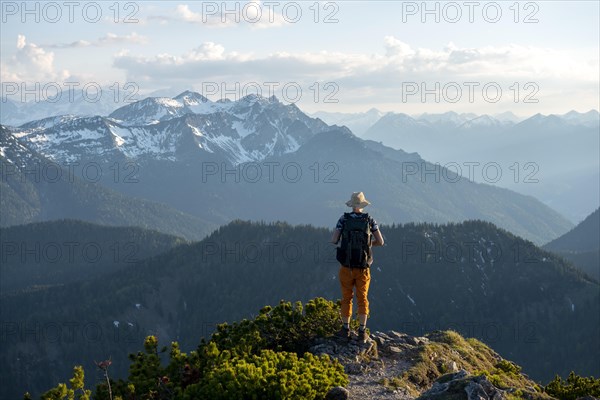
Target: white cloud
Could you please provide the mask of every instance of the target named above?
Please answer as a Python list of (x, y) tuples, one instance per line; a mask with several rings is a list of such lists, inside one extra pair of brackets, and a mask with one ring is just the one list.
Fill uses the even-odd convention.
[(114, 45), (118, 45), (126, 43), (137, 44), (147, 44), (147, 38), (134, 32), (128, 35), (118, 35), (110, 32), (103, 36), (92, 42), (84, 40), (80, 40), (69, 43), (57, 44), (45, 44), (41, 47), (50, 48), (74, 48), (91, 47), (89, 46), (97, 47)]
[[(597, 104), (597, 99), (590, 102), (589, 91), (598, 87), (598, 56), (593, 52), (564, 50), (509, 44), (503, 46), (463, 47), (452, 42), (440, 48), (417, 48), (391, 35), (383, 39), (380, 51), (372, 54), (322, 51), (316, 52), (277, 52), (260, 56), (252, 53), (242, 54), (231, 51), (218, 43), (206, 42), (180, 55), (165, 53), (150, 57), (124, 52), (115, 55), (114, 66), (125, 72), (128, 81), (135, 82), (148, 90), (166, 86), (199, 88), (206, 83), (216, 83), (227, 88), (254, 82), (266, 89), (266, 82), (277, 82), (275, 96), (282, 98), (281, 90), (286, 83), (298, 83), (302, 88), (305, 100), (313, 97), (312, 87), (317, 81), (324, 95), (332, 92), (324, 89), (324, 83), (333, 82), (338, 88), (335, 98), (347, 107), (363, 107), (367, 104), (390, 108), (422, 107), (421, 111), (441, 106), (446, 108), (501, 107), (509, 109), (534, 106), (522, 103), (526, 96), (532, 94), (531, 86), (525, 86), (529, 81), (538, 87), (533, 98), (540, 100), (536, 107), (552, 105), (558, 101)], [(405, 84), (414, 83), (429, 90), (456, 82), (463, 90), (460, 104), (442, 100), (439, 104), (432, 95), (423, 100), (420, 93), (405, 100), (402, 94)], [(485, 84), (496, 84), (501, 87), (503, 95), (500, 103), (492, 103), (484, 100), (482, 93)], [(469, 82), (476, 82), (475, 105), (468, 100)], [(513, 101), (515, 82), (520, 90), (518, 104)], [(313, 101), (306, 100), (302, 107), (314, 107)], [(580, 96), (565, 97), (567, 93), (580, 93)]]
[(415, 48), (393, 36), (386, 36), (383, 42), (384, 54), (371, 54), (332, 52), (325, 51), (309, 53), (279, 52), (260, 57), (254, 55), (229, 52), (221, 45), (213, 42), (206, 42), (182, 55), (161, 54), (154, 57), (141, 57), (123, 53), (116, 55), (114, 65), (123, 70), (133, 79), (140, 74), (162, 80), (197, 80), (200, 75), (205, 79), (227, 76), (231, 79), (251, 76), (265, 81), (286, 79), (291, 80), (317, 79), (322, 80), (344, 80), (347, 85), (368, 87), (372, 86), (386, 88), (403, 81), (426, 80), (466, 81), (471, 80), (510, 80), (571, 79), (575, 81), (597, 82), (598, 58), (592, 55), (584, 56), (558, 50), (510, 44), (499, 47), (461, 48), (451, 42), (442, 49)]
[(202, 61), (205, 60), (225, 60), (225, 50), (223, 46), (212, 42), (205, 42), (200, 46), (187, 54), (186, 58), (190, 60)]
[[(148, 20), (156, 20), (161, 24), (176, 23), (181, 22), (201, 25), (206, 27), (221, 28), (246, 26), (252, 29), (261, 29), (281, 27), (289, 23), (283, 16), (276, 6), (274, 2), (267, 4), (257, 0), (244, 2), (243, 4), (240, 2), (225, 3), (219, 2), (205, 2), (202, 7), (198, 7), (201, 11), (193, 11), (188, 4), (179, 4), (171, 11), (158, 15), (149, 15)], [(282, 9), (281, 4), (278, 8)]]
[(26, 45), (26, 39), (24, 35), (18, 35), (17, 41), (17, 45), (16, 45), (18, 49), (23, 49)]
[(11, 57), (4, 60), (1, 65), (1, 78), (3, 82), (21, 82), (25, 81), (32, 82), (43, 82), (54, 81), (68, 77), (69, 73), (67, 70), (57, 71), (54, 66), (54, 53), (47, 51), (33, 43), (28, 43), (24, 35), (19, 34), (17, 37), (15, 54)]
[(132, 34), (120, 36), (113, 33), (109, 33), (103, 37), (99, 38), (97, 42), (99, 46), (100, 45), (106, 45), (115, 43), (118, 44), (125, 43), (144, 44), (148, 43), (146, 37), (137, 34), (137, 33), (133, 32)]
[(188, 5), (181, 4), (176, 7), (175, 11), (175, 15), (179, 17), (182, 21), (196, 23), (203, 23), (203, 17), (201, 13), (197, 13), (190, 10)]
[(384, 39), (386, 51), (386, 56), (390, 57), (401, 56), (399, 57), (407, 56), (415, 55), (415, 51), (408, 44), (401, 41), (392, 36), (386, 36)]

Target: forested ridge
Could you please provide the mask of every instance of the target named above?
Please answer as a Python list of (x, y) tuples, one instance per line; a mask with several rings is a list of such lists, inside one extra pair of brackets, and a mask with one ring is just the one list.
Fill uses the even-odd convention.
[[(334, 246), (329, 243), (331, 230), (304, 225), (292, 226), (286, 223), (253, 223), (238, 220), (216, 230), (203, 241), (183, 244), (124, 269), (91, 280), (3, 297), (1, 307), (8, 346), (2, 347), (2, 358), (12, 366), (2, 376), (11, 385), (2, 385), (3, 389), (40, 391), (66, 378), (73, 365), (80, 364), (87, 370), (93, 370), (93, 361), (112, 357), (114, 377), (127, 376), (127, 354), (134, 352), (150, 333), (165, 342), (177, 341), (183, 350), (195, 349), (201, 337), (208, 337), (219, 323), (252, 317), (255, 311), (285, 298), (306, 302), (314, 297), (339, 298), (338, 265), (334, 258)], [(563, 259), (486, 222), (469, 221), (455, 224), (412, 224), (381, 226), (387, 245), (376, 249), (370, 293), (371, 309), (370, 328), (381, 330), (396, 329), (416, 336), (437, 329), (453, 329), (465, 335), (480, 339), (504, 356), (522, 365), (526, 374), (539, 381), (548, 381), (557, 373), (565, 376), (572, 370), (581, 375), (599, 375), (597, 368), (599, 313), (598, 284)]]

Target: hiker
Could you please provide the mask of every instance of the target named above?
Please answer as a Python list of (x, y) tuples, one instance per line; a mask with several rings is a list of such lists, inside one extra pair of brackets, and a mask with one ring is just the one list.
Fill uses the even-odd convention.
[(369, 311), (368, 292), (370, 281), (370, 267), (373, 260), (371, 246), (382, 246), (384, 241), (376, 221), (362, 210), (371, 203), (365, 199), (363, 192), (354, 192), (346, 205), (352, 208), (351, 212), (343, 214), (338, 221), (331, 242), (336, 245), (341, 238), (341, 246), (337, 248), (336, 258), (340, 262), (339, 277), (342, 294), (341, 311), (343, 327), (336, 335), (347, 339), (351, 338), (350, 323), (352, 312), (353, 290), (355, 286), (358, 306), (359, 330), (358, 334), (359, 340), (363, 342), (367, 341), (366, 326)]

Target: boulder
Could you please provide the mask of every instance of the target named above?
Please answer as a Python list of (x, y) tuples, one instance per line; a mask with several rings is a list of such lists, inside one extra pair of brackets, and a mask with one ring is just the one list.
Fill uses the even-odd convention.
[(423, 400), (461, 399), (470, 400), (501, 400), (506, 398), (505, 391), (495, 387), (484, 375), (478, 376), (471, 376), (464, 369), (457, 372), (444, 375), (439, 378), (433, 383), (432, 387), (421, 395), (418, 399)]
[(339, 386), (330, 389), (326, 395), (324, 400), (345, 400), (349, 399), (349, 391), (343, 387)]

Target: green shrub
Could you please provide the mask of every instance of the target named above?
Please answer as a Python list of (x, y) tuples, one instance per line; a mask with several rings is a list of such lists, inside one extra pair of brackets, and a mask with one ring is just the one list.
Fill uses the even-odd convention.
[(238, 323), (229, 324), (225, 323), (217, 326), (217, 330), (210, 339), (222, 350), (229, 350), (237, 354), (251, 353), (257, 354), (264, 349), (269, 349), (277, 351), (288, 351), (300, 354), (304, 353), (310, 340), (316, 337), (322, 337), (331, 335), (338, 330), (341, 325), (339, 316), (340, 304), (321, 298), (311, 300), (303, 307), (302, 302), (297, 302), (293, 305), (289, 302), (282, 301), (275, 308), (267, 306), (260, 310), (259, 315), (253, 320), (244, 320)]
[[(106, 381), (97, 385), (94, 395), (94, 400), (121, 400), (246, 399), (322, 399), (332, 386), (347, 385), (348, 379), (341, 364), (325, 355), (317, 356), (304, 352), (313, 338), (333, 334), (341, 325), (339, 317), (340, 304), (317, 297), (306, 304), (281, 301), (276, 307), (265, 306), (254, 320), (244, 320), (238, 323), (220, 325), (209, 341), (202, 340), (197, 349), (187, 354), (181, 351), (177, 342), (172, 342), (168, 353), (166, 346), (160, 350), (157, 336), (147, 336), (144, 342), (144, 351), (129, 355), (131, 362), (127, 380), (111, 381), (110, 390)], [(48, 391), (44, 400), (74, 400), (75, 392), (81, 392), (79, 399), (88, 400), (91, 391), (83, 389), (83, 369), (77, 367), (69, 390), (64, 383)], [(165, 367), (161, 363), (162, 352), (169, 354), (169, 363)]]
[(561, 400), (574, 400), (580, 397), (589, 396), (600, 397), (600, 379), (596, 379), (592, 377), (583, 377), (576, 375), (572, 370), (565, 382), (560, 376), (556, 375), (554, 379), (544, 388), (546, 393)]
[[(299, 357), (294, 353), (263, 350), (258, 354), (249, 354), (230, 358), (224, 357), (222, 361), (206, 372), (199, 383), (191, 385), (184, 392), (184, 400), (190, 400), (204, 398), (217, 400), (222, 399), (293, 399), (304, 400), (322, 399), (331, 387), (339, 385), (346, 385), (348, 381), (342, 365), (326, 356), (318, 357), (306, 352), (303, 357)], [(220, 354), (213, 354), (217, 359)]]
[(75, 366), (73, 369), (73, 378), (69, 379), (70, 388), (64, 383), (59, 383), (56, 387), (49, 390), (41, 396), (42, 400), (61, 400), (65, 399), (72, 400), (78, 399), (79, 400), (90, 400), (91, 390), (85, 389), (84, 378), (84, 371), (82, 366)]
[(516, 364), (510, 361), (503, 359), (494, 366), (499, 370), (509, 374), (518, 374), (520, 373), (522, 368)]

